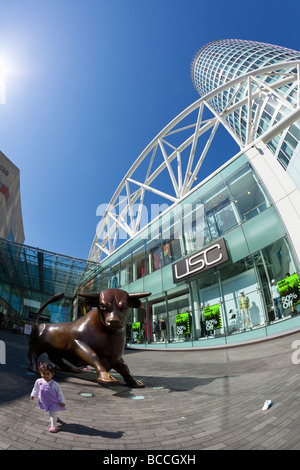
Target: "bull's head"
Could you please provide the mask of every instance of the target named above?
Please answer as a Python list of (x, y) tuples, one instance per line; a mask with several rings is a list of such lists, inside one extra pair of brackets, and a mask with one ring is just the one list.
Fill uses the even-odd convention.
[(126, 321), (126, 315), (129, 307), (138, 308), (142, 305), (140, 299), (151, 295), (151, 292), (141, 293), (127, 293), (126, 291), (119, 289), (106, 289), (98, 293), (82, 293), (78, 295), (84, 299), (84, 303), (88, 306), (98, 308), (102, 322), (109, 328), (124, 328)]

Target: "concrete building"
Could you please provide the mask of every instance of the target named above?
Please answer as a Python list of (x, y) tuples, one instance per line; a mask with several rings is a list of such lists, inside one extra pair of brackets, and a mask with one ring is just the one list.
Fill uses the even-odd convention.
[(23, 224), (20, 194), (20, 171), (0, 150), (0, 218), (1, 222), (0, 227), (0, 238), (4, 238), (19, 243), (23, 243), (25, 238)]

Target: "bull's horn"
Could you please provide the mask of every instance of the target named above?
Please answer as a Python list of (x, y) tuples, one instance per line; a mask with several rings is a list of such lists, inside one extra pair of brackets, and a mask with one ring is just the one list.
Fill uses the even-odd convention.
[(151, 295), (151, 292), (145, 292), (141, 293), (130, 293), (128, 294), (129, 298), (129, 306), (133, 307), (134, 308), (139, 308), (141, 307), (141, 303), (140, 299), (147, 296)]
[(130, 293), (128, 294), (130, 298), (135, 299), (137, 299), (147, 297), (151, 295), (151, 292), (144, 292), (142, 293)]
[(97, 293), (78, 293), (78, 295), (86, 298), (99, 298), (99, 295), (101, 294)]
[(84, 300), (87, 305), (92, 306), (99, 306), (99, 293), (78, 293), (78, 296), (83, 297)]

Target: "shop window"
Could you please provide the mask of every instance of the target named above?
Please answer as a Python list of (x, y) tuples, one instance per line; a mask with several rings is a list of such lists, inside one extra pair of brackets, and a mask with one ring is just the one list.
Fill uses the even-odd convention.
[(175, 238), (169, 241), (169, 242), (171, 254), (171, 260), (172, 262), (177, 260), (181, 257), (183, 253), (183, 249), (181, 245), (181, 240), (177, 238)]
[(232, 204), (229, 197), (229, 192), (227, 187), (223, 187), (216, 191), (213, 195), (206, 199), (205, 204), (205, 219), (207, 226), (208, 233), (210, 238), (213, 239), (222, 235), (239, 223), (234, 212)]
[(185, 245), (186, 252), (189, 253), (201, 248), (204, 245), (205, 231), (204, 205), (199, 202), (194, 203), (196, 204), (184, 206), (183, 229), (183, 237)]
[(134, 281), (141, 278), (141, 277), (145, 276), (146, 272), (146, 266), (145, 249), (143, 244), (139, 249), (133, 252), (132, 261), (132, 280)]
[(162, 250), (163, 254), (163, 264), (165, 265), (170, 264), (173, 260), (172, 252), (172, 248), (171, 241), (167, 241), (169, 242), (165, 242), (164, 241)]
[(168, 302), (169, 318), (170, 335), (170, 339), (176, 341), (189, 341), (192, 337), (192, 316), (190, 312), (190, 307), (189, 300), (188, 296), (183, 296)]
[(152, 330), (153, 334), (152, 341), (156, 342), (177, 341), (186, 341), (192, 339), (192, 317), (190, 311), (189, 297), (187, 293), (174, 299), (168, 300), (168, 310), (165, 302), (159, 302), (152, 305), (152, 310), (153, 314), (152, 319)]
[(152, 341), (157, 342), (166, 342), (168, 337), (168, 326), (167, 311), (166, 307), (165, 302), (159, 302), (152, 305)]
[(94, 286), (93, 291), (100, 291), (105, 289), (109, 287), (110, 276), (109, 275), (109, 268), (104, 268), (99, 275), (94, 278)]
[(278, 280), (284, 277), (287, 272), (295, 272), (296, 268), (295, 264), (292, 257), (291, 251), (285, 239), (282, 239), (269, 246), (265, 248), (261, 251), (265, 264), (268, 268), (268, 275), (269, 279), (273, 279)]
[(254, 176), (251, 170), (248, 170), (230, 182), (230, 191), (233, 197), (236, 206), (243, 221), (244, 220), (248, 220), (261, 212), (266, 209), (269, 205), (263, 192), (260, 186), (256, 181)]
[(109, 287), (112, 288), (118, 288), (120, 287), (119, 274), (119, 262), (118, 264), (112, 267), (111, 266), (110, 277), (110, 283)]
[(171, 217), (171, 220), (163, 224), (162, 229), (162, 245), (163, 265), (167, 265), (176, 260), (180, 258), (184, 252), (182, 245), (182, 217), (180, 212), (180, 215), (176, 214)]
[(209, 215), (209, 218), (214, 220), (213, 224), (216, 225), (219, 236), (225, 233), (236, 225), (237, 225), (237, 220), (230, 203), (228, 198), (223, 201), (222, 205), (218, 209), (214, 211), (214, 213)]
[(149, 273), (151, 273), (162, 267), (162, 260), (163, 256), (162, 251), (162, 246), (160, 230), (155, 228), (152, 232), (149, 238), (146, 243), (146, 258), (148, 262), (149, 269)]
[(162, 268), (162, 249), (160, 245), (151, 250), (150, 255), (151, 265), (151, 272), (152, 272), (158, 269)]
[(227, 274), (226, 268), (221, 271), (222, 287), (222, 292), (224, 300), (224, 307), (225, 321), (228, 333), (233, 334), (252, 328), (260, 327), (265, 324), (265, 311), (263, 305), (263, 301), (257, 278), (255, 274), (253, 259), (248, 263), (240, 263), (239, 267), (244, 269), (237, 275), (225, 280)]
[(131, 282), (132, 276), (132, 265), (131, 258), (129, 255), (127, 258), (121, 261), (120, 268), (120, 287), (124, 286)]

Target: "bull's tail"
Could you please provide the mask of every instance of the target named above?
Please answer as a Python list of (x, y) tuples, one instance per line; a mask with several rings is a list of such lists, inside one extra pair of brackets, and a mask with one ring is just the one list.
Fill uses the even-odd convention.
[(47, 302), (43, 304), (41, 308), (39, 310), (35, 319), (34, 325), (37, 326), (38, 326), (39, 319), (42, 312), (46, 307), (48, 305), (62, 299), (64, 297), (64, 293), (58, 293), (60, 294), (56, 294), (49, 299), (48, 300)]

